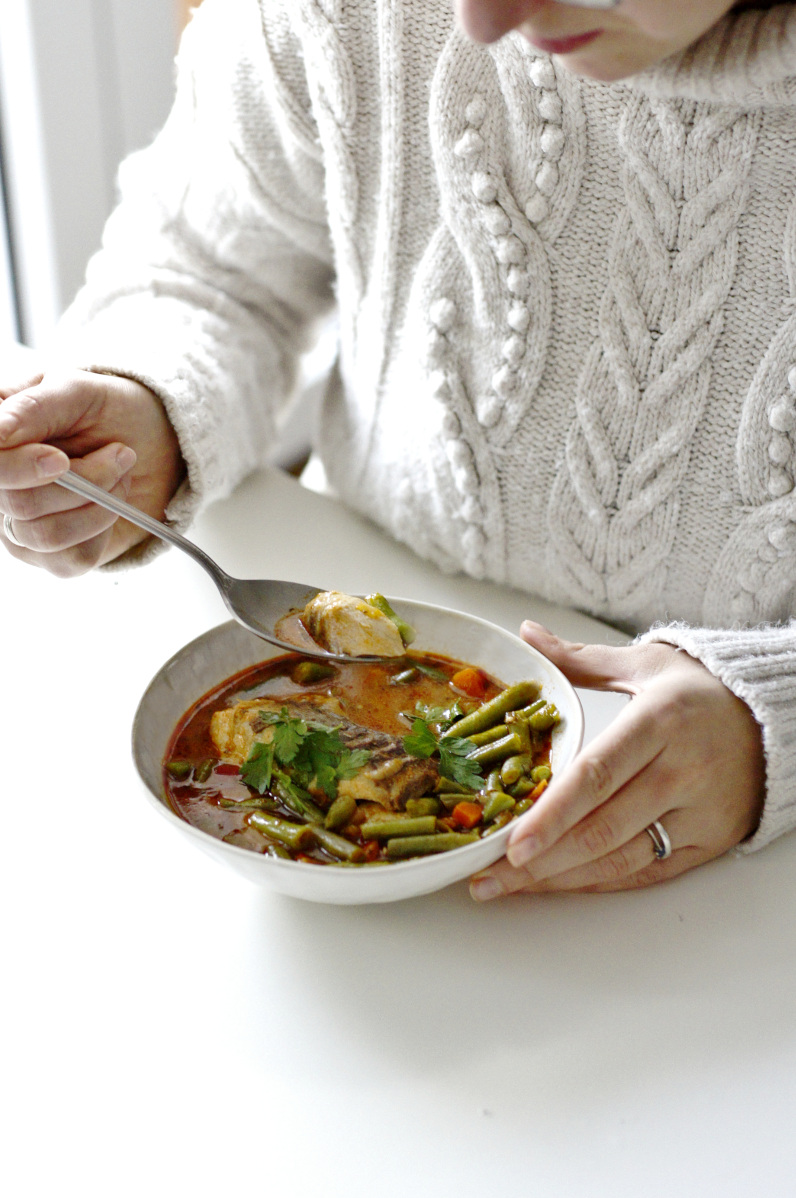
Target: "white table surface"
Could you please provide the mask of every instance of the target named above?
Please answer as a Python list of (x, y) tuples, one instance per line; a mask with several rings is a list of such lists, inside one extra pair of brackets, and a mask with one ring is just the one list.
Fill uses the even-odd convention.
[[(0, 1188), (11, 1198), (78, 1193), (85, 1198), (151, 1195), (385, 1198), (477, 1198), (498, 1194), (546, 1198), (796, 1196), (796, 837), (749, 858), (729, 857), (666, 885), (643, 893), (518, 899), (474, 905), (464, 884), (411, 902), (361, 908), (323, 907), (262, 892), (183, 841), (145, 801), (129, 756), (130, 726), (138, 699), (153, 672), (180, 646), (227, 616), (209, 580), (191, 560), (172, 551), (145, 569), (61, 582), (1, 555), (0, 566), (2, 780), (0, 1060)], [(276, 473), (267, 471), (204, 516), (191, 534), (233, 574), (284, 577), (355, 591), (373, 589), (470, 610), (514, 629), (527, 614), (576, 639), (620, 639), (596, 622), (490, 585), (442, 575), (353, 515)], [(621, 699), (585, 694), (588, 737), (610, 720)]]

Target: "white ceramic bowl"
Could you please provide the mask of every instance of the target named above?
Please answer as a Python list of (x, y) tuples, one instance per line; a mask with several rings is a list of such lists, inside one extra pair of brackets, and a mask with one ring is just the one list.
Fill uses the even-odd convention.
[[(158, 671), (141, 699), (133, 726), (133, 757), (149, 798), (172, 826), (197, 846), (259, 884), (288, 895), (320, 903), (355, 904), (388, 902), (434, 892), (471, 875), (503, 856), (511, 824), (488, 838), (446, 853), (398, 862), (376, 869), (344, 869), (267, 857), (226, 843), (188, 824), (174, 813), (163, 798), (162, 763), (172, 731), (187, 709), (209, 690), (244, 668), (280, 655), (284, 652), (251, 634), (232, 621), (212, 629), (184, 647)], [(560, 772), (579, 750), (583, 734), (583, 714), (579, 699), (564, 675), (546, 658), (516, 636), (491, 623), (460, 612), (404, 599), (389, 600), (418, 632), (412, 650), (434, 652), (478, 666), (507, 684), (534, 677), (542, 683), (544, 696), (555, 704), (563, 718), (553, 734), (551, 761), (553, 772)]]

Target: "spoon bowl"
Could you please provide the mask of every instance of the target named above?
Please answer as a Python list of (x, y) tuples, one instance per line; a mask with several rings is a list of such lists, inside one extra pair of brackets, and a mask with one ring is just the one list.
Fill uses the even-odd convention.
[(244, 580), (230, 576), (208, 555), (191, 541), (168, 526), (69, 470), (54, 481), (68, 490), (99, 505), (188, 554), (211, 576), (229, 612), (240, 625), (261, 638), (288, 651), (299, 650), (308, 656), (341, 661), (354, 660), (361, 662), (382, 660), (377, 655), (358, 655), (354, 657), (325, 650), (307, 638), (299, 644), (281, 638), (274, 629), (291, 611), (302, 609), (323, 589), (301, 583), (278, 580)]

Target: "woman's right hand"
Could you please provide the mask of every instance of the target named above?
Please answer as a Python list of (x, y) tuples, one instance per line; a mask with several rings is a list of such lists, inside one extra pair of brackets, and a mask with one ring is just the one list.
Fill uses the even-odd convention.
[(19, 546), (0, 534), (0, 540), (14, 557), (44, 568), (61, 577), (75, 576), (114, 559), (147, 537), (145, 532), (52, 482), (69, 468), (160, 520), (186, 472), (176, 435), (157, 396), (142, 384), (120, 376), (76, 371), (38, 374), (15, 385), (0, 387), (0, 516), (11, 516), (13, 535)]

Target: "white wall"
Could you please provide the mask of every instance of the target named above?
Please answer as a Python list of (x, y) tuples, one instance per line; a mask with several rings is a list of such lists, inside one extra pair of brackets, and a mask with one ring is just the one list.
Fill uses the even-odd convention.
[(99, 244), (102, 228), (114, 201), (116, 168), (122, 156), (148, 142), (167, 116), (173, 90), (173, 63), (177, 34), (176, 0), (0, 0), (0, 71), (7, 186), (15, 260), (20, 290), (22, 335), (32, 345), (44, 342), (54, 321), (80, 286), (87, 259)]

